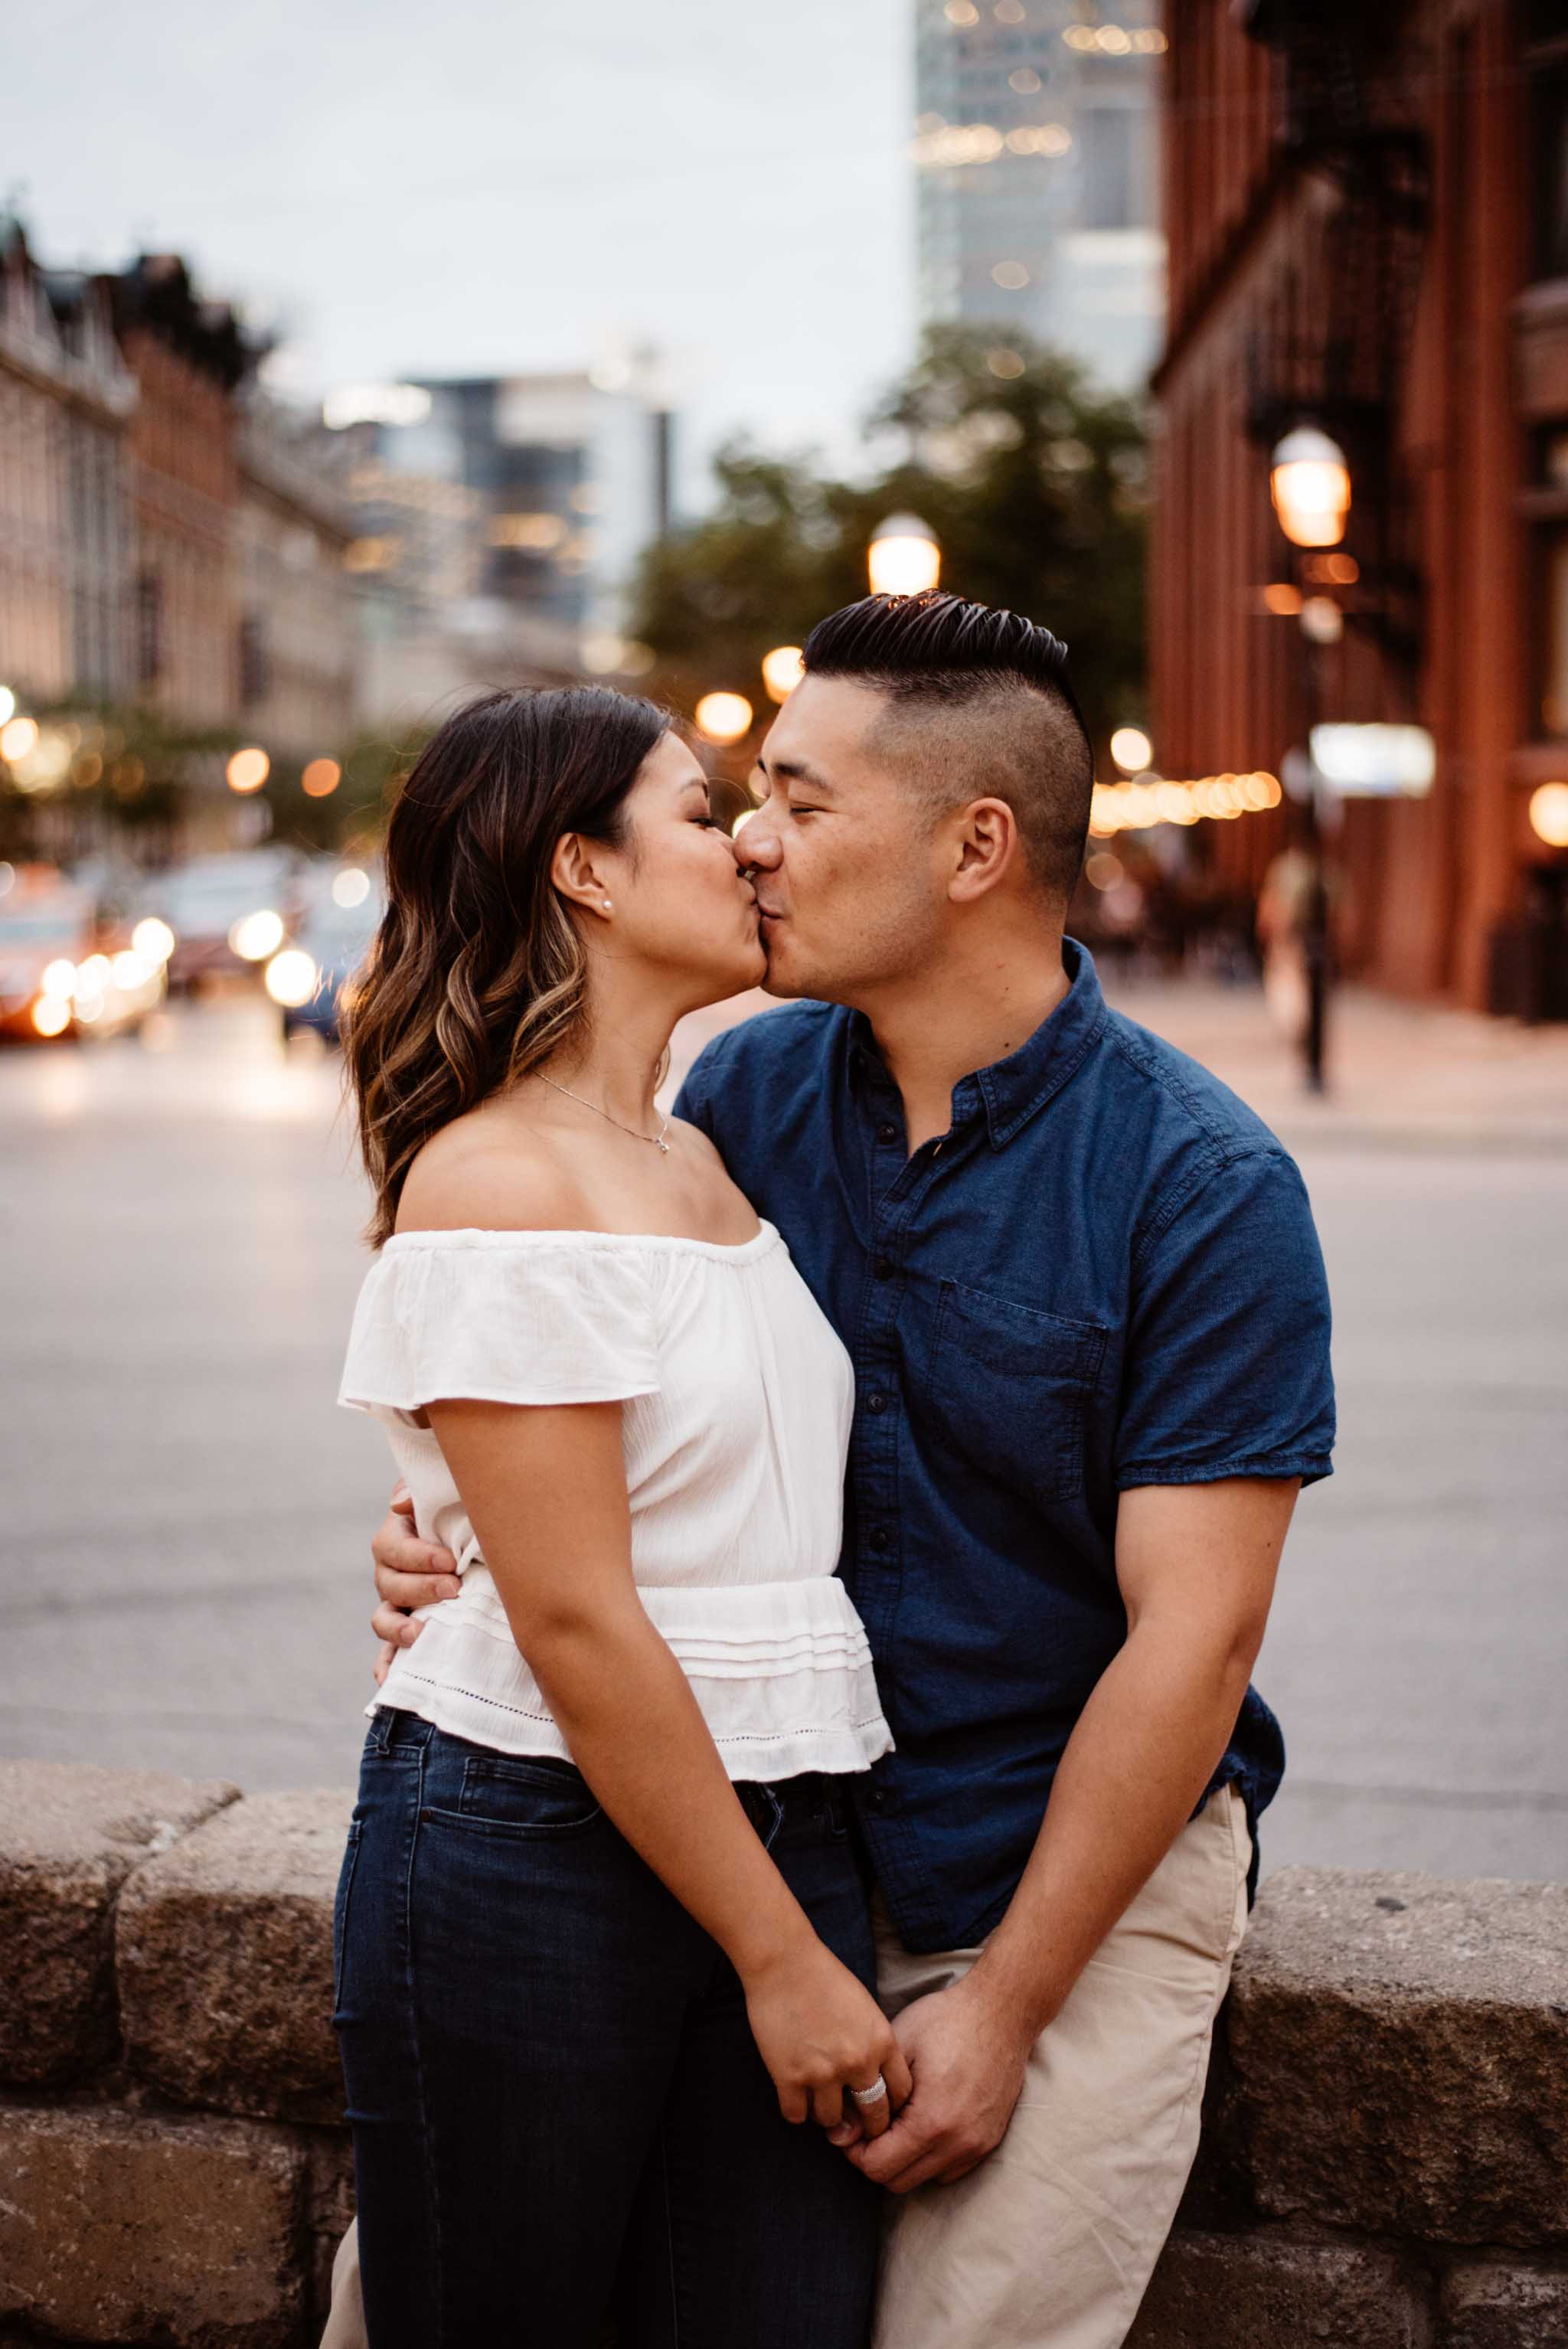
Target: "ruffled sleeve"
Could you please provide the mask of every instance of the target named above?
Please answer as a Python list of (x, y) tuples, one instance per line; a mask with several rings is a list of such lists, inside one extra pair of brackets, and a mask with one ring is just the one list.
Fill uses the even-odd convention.
[(460, 1398), (538, 1405), (605, 1402), (651, 1394), (658, 1389), (658, 1349), (648, 1265), (637, 1250), (593, 1235), (472, 1231), (399, 1234), (387, 1242), (366, 1278), (357, 1301), (338, 1399), (344, 1406), (382, 1415), (415, 1412), (432, 1400)]

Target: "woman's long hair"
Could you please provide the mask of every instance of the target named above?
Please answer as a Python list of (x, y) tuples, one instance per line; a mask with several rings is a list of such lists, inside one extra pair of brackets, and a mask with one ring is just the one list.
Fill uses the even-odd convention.
[(346, 1073), (356, 1099), (360, 1145), (377, 1198), (367, 1237), (378, 1247), (393, 1231), (400, 1193), (415, 1155), (437, 1131), (549, 1058), (583, 1018), (587, 962), (578, 930), (550, 878), (554, 848), (572, 831), (614, 847), (624, 844), (626, 799), (645, 760), (670, 728), (670, 718), (649, 702), (599, 687), (488, 694), (456, 711), (431, 738), (408, 776), (391, 814), (386, 853), (388, 905), (366, 962), (347, 995), (343, 1028)]

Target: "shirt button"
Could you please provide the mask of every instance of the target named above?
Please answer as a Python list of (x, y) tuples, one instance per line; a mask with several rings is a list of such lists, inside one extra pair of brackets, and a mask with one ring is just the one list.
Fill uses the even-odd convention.
[(880, 1414), (887, 1409), (888, 1398), (884, 1393), (872, 1393), (867, 1400), (867, 1411), (872, 1414)]
[(886, 1790), (880, 1786), (873, 1786), (869, 1792), (866, 1798), (869, 1806), (873, 1810), (880, 1811), (885, 1808), (888, 1798)]
[(884, 1122), (877, 1127), (877, 1140), (881, 1144), (893, 1144), (898, 1139), (898, 1128), (890, 1122)]
[(873, 1529), (870, 1537), (870, 1546), (873, 1552), (883, 1553), (891, 1547), (892, 1537), (888, 1527), (879, 1526)]
[(873, 1259), (872, 1269), (874, 1277), (881, 1281), (892, 1278), (895, 1268), (892, 1260), (885, 1256), (879, 1256)]

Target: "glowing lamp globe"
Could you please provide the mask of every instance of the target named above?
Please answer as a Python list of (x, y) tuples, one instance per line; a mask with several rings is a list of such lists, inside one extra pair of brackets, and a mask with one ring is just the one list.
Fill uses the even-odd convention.
[(1351, 502), (1351, 484), (1346, 458), (1338, 444), (1316, 428), (1302, 427), (1286, 435), (1274, 449), (1271, 463), (1271, 495), (1283, 532), (1293, 543), (1306, 548), (1334, 547), (1342, 540)]
[(874, 531), (868, 547), (868, 572), (872, 592), (876, 595), (912, 595), (929, 592), (938, 585), (941, 565), (941, 548), (929, 525), (907, 512), (888, 517)]

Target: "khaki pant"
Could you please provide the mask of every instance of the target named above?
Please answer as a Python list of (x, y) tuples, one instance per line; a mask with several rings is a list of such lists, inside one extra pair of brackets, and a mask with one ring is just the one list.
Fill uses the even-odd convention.
[[(1251, 1844), (1241, 1797), (1229, 1787), (1212, 1797), (1109, 1935), (1031, 2055), (1022, 2095), (1002, 2144), (966, 2178), (890, 2199), (874, 2349), (1120, 2349), (1166, 2238), (1195, 2155), (1212, 2028), (1244, 1929)], [(977, 1948), (918, 1957), (903, 1951), (878, 1901), (878, 1992), (890, 2014), (958, 1979), (981, 1953)], [(354, 2230), (349, 2230), (335, 2263), (333, 2304), (321, 2349), (366, 2349)]]
[[(1251, 1843), (1242, 1798), (1229, 1786), (1209, 1800), (1100, 1947), (1031, 2054), (1023, 2091), (1002, 2144), (974, 2171), (953, 2186), (933, 2185), (891, 2199), (875, 2335), (876, 2349), (1119, 2349), (1133, 2321), (1195, 2157), (1212, 2027), (1244, 1928)], [(918, 1958), (904, 1952), (882, 1915), (879, 1921), (879, 1993), (890, 2014), (958, 1979), (980, 1954), (978, 1948)]]

